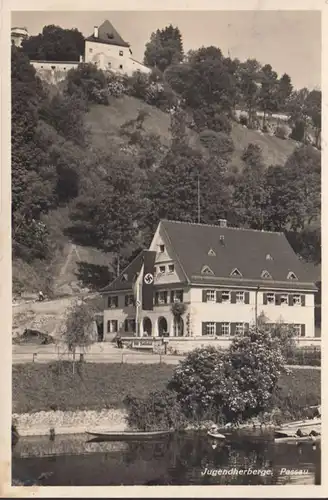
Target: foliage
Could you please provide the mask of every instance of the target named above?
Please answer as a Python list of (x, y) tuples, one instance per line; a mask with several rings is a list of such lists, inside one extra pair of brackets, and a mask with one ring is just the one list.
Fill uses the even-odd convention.
[(258, 414), (266, 408), (270, 401), (274, 389), (281, 374), (284, 370), (284, 361), (280, 345), (280, 340), (264, 329), (251, 328), (243, 337), (234, 337), (228, 352), (223, 352), (213, 347), (199, 348), (190, 353), (185, 360), (181, 362), (168, 386), (175, 391), (186, 415), (190, 417), (194, 414), (201, 415), (205, 412), (212, 411), (212, 418), (220, 417), (229, 421), (243, 420)]
[(291, 130), (285, 125), (278, 125), (276, 128), (275, 132), (275, 136), (279, 138), (284, 139), (286, 140), (289, 136), (291, 132)]
[(67, 93), (84, 99), (89, 103), (93, 102), (95, 103), (108, 104), (107, 82), (105, 73), (102, 70), (98, 69), (96, 65), (89, 63), (82, 63), (76, 68), (70, 70), (67, 74), (66, 82), (67, 88)]
[(150, 42), (147, 42), (144, 57), (144, 64), (152, 68), (157, 68), (161, 71), (164, 71), (169, 65), (181, 62), (183, 58), (183, 50), (182, 37), (179, 28), (170, 25), (164, 29), (151, 33)]
[(183, 322), (182, 317), (185, 313), (187, 308), (185, 304), (183, 303), (176, 302), (171, 305), (171, 312), (173, 316), (174, 320), (174, 335), (178, 335), (178, 336), (182, 335), (182, 324), (183, 326), (182, 320)]
[(132, 429), (145, 431), (160, 430), (168, 430), (170, 429), (179, 430), (186, 426), (186, 420), (183, 416), (180, 405), (177, 400), (177, 396), (174, 392), (167, 390), (152, 392), (145, 398), (138, 398), (134, 396), (127, 396), (124, 402), (128, 411), (127, 422)]
[(64, 29), (58, 26), (52, 25), (48, 25), (43, 28), (42, 33), (35, 36), (31, 36), (22, 42), (22, 48), (24, 52), (32, 60), (61, 61), (79, 61), (80, 56), (84, 54), (84, 37), (81, 32), (76, 29)]
[(311, 366), (321, 366), (321, 349), (310, 348), (298, 348), (291, 351), (287, 357), (286, 361), (288, 365)]
[(63, 327), (62, 338), (63, 341), (67, 347), (69, 352), (73, 353), (73, 371), (74, 373), (75, 357), (77, 348), (84, 350), (88, 349), (96, 340), (94, 332), (95, 324), (94, 312), (91, 306), (82, 300), (78, 300), (68, 309)]
[(78, 263), (77, 275), (77, 279), (81, 282), (83, 286), (91, 289), (98, 290), (104, 287), (114, 279), (114, 275), (107, 266), (92, 264), (83, 261)]

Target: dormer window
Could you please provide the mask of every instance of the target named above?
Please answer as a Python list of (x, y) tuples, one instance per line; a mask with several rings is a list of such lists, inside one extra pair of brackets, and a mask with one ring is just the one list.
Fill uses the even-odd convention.
[(268, 271), (267, 270), (263, 270), (261, 276), (262, 279), (272, 279), (272, 277)]
[(266, 255), (266, 260), (273, 260), (273, 257), (269, 254)]
[(213, 275), (214, 274), (212, 270), (211, 270), (209, 266), (205, 265), (205, 267), (204, 265), (201, 271), (201, 274)]
[(174, 264), (169, 264), (168, 267), (168, 271), (169, 273), (173, 273), (174, 271)]
[(298, 279), (294, 272), (289, 272), (287, 276), (287, 279), (290, 280), (296, 280)]
[(230, 276), (235, 277), (242, 277), (242, 275), (240, 271), (236, 268), (231, 272)]
[(165, 245), (164, 244), (160, 244), (159, 247), (160, 252), (163, 253), (164, 253), (165, 249)]
[(225, 242), (224, 235), (220, 235), (220, 243), (223, 247), (225, 244)]
[(215, 252), (211, 247), (208, 252), (209, 257), (210, 256), (214, 256), (212, 257), (216, 256), (216, 253)]
[(159, 272), (160, 274), (164, 274), (166, 270), (166, 269), (165, 265), (161, 265), (163, 266), (159, 266)]
[(121, 279), (123, 281), (128, 281), (128, 277), (127, 273), (124, 273)]

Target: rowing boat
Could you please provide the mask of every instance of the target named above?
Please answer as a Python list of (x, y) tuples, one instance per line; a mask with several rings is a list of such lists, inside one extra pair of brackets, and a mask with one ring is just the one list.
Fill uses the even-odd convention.
[(124, 432), (106, 431), (88, 431), (87, 434), (92, 436), (97, 439), (112, 441), (138, 440), (144, 440), (164, 437), (170, 435), (174, 430), (162, 430), (160, 431), (128, 431)]
[(287, 436), (285, 437), (276, 437), (274, 440), (275, 444), (276, 443), (297, 444), (302, 442), (313, 443), (319, 442), (321, 440), (321, 436), (304, 436), (300, 437), (296, 436)]
[(208, 435), (211, 437), (215, 439), (226, 439), (226, 437), (222, 434), (215, 432), (210, 432), (209, 430)]

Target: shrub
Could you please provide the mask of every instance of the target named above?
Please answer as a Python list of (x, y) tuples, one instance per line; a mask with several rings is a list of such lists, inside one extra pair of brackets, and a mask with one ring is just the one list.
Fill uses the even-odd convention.
[(275, 132), (275, 136), (282, 139), (287, 139), (289, 136), (291, 132), (290, 128), (288, 126), (284, 125), (278, 125), (276, 128)]
[(175, 393), (168, 390), (152, 392), (145, 398), (140, 398), (128, 396), (124, 400), (128, 413), (127, 420), (130, 427), (134, 429), (145, 431), (174, 429), (177, 430), (184, 428), (186, 425), (186, 421)]
[(176, 369), (168, 387), (172, 390), (176, 391), (186, 417), (209, 417), (215, 420), (236, 421), (247, 419), (261, 413), (269, 403), (280, 375), (284, 372), (284, 360), (280, 346), (280, 341), (278, 337), (273, 337), (268, 330), (251, 328), (243, 337), (235, 337), (228, 352), (220, 351), (214, 347), (199, 348), (190, 353), (187, 357)]
[(134, 72), (132, 76), (128, 79), (127, 84), (127, 93), (130, 95), (139, 99), (145, 100), (146, 98), (146, 94), (149, 82), (148, 76), (146, 74), (142, 73), (139, 71), (135, 72)]

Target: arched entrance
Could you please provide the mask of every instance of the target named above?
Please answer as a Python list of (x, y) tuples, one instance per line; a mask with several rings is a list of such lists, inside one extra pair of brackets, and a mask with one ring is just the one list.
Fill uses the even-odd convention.
[(145, 317), (143, 320), (143, 331), (147, 336), (151, 336), (152, 334), (152, 323), (150, 319), (151, 318)]
[(162, 317), (161, 316), (158, 320), (158, 334), (160, 337), (167, 336), (168, 336), (168, 326), (166, 318)]

